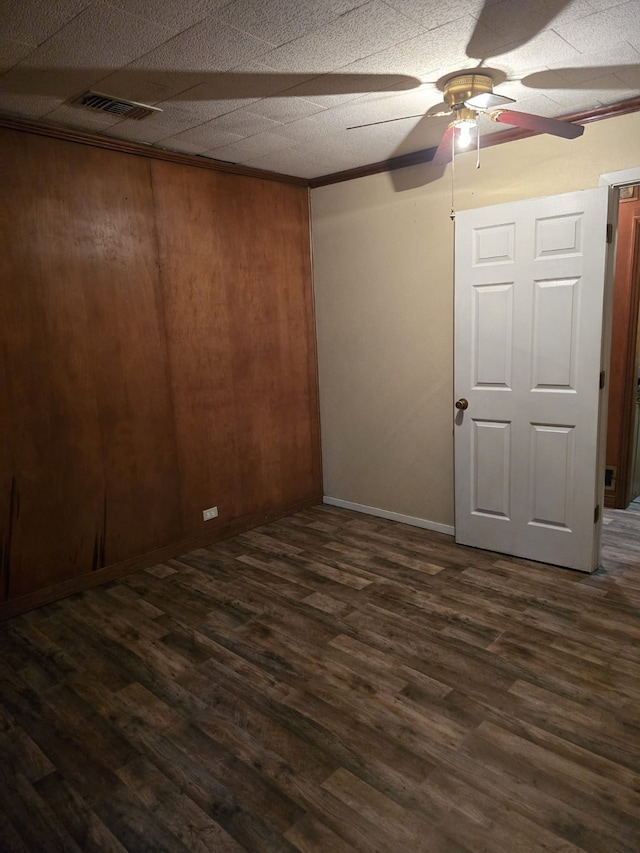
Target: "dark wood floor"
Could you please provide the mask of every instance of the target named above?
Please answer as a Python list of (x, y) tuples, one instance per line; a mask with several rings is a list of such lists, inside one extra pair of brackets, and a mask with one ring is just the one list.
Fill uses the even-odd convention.
[(449, 537), (325, 506), (318, 507), (0, 624), (0, 850), (5, 851), (377, 851), (441, 853), (624, 853), (640, 851), (640, 510), (606, 513), (604, 565), (593, 577), (456, 546)]

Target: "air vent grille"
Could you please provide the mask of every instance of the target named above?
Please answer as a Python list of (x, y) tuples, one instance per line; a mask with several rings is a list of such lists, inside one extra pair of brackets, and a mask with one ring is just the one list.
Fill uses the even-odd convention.
[(157, 112), (163, 112), (160, 108), (121, 99), (101, 93), (88, 91), (73, 100), (73, 104), (95, 111), (100, 111), (118, 115), (124, 118), (140, 120), (148, 117)]

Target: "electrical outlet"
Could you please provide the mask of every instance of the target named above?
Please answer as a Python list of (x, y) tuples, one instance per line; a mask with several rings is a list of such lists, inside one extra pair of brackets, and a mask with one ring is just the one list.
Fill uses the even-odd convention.
[(210, 508), (203, 510), (203, 521), (207, 521), (218, 517), (218, 510), (217, 506), (215, 506)]

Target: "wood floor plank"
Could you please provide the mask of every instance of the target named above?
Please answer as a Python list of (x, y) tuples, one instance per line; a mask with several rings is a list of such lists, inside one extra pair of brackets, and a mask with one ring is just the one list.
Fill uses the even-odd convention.
[(57, 816), (80, 849), (86, 853), (123, 853), (126, 849), (107, 828), (88, 805), (82, 797), (63, 777), (58, 771), (40, 780), (34, 786), (42, 799)]
[(640, 848), (640, 506), (605, 513), (603, 567), (591, 576), (455, 545), (450, 537), (322, 504), (0, 624), (0, 850), (209, 853), (401, 853), (637, 853)]
[(151, 809), (155, 817), (166, 826), (191, 853), (209, 853), (213, 850), (223, 853), (240, 853), (243, 849), (223, 828), (210, 817), (187, 796), (175, 787), (150, 761), (141, 756), (119, 769), (118, 774), (125, 784), (141, 798), (147, 808)]

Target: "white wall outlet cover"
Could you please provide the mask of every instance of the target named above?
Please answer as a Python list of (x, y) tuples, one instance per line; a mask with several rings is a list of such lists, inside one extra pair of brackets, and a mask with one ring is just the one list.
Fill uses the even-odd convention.
[(210, 520), (218, 516), (218, 508), (215, 506), (210, 508), (203, 510), (203, 520), (205, 521)]

